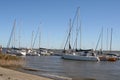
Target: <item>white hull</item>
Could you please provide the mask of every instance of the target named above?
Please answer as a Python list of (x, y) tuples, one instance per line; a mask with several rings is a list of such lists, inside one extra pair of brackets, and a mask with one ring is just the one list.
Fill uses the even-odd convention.
[(98, 57), (94, 56), (82, 56), (70, 54), (63, 54), (62, 57), (64, 59), (76, 60), (85, 61), (98, 61), (99, 60)]
[(24, 56), (26, 56), (26, 52), (19, 52)]
[(7, 50), (7, 52), (5, 53), (17, 55), (20, 56), (26, 56), (26, 51), (24, 50), (18, 50), (10, 49), (12, 50)]

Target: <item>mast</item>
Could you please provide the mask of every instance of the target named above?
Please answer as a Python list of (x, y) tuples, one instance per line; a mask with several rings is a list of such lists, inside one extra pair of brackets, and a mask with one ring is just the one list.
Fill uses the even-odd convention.
[[(70, 32), (69, 41), (69, 49), (71, 49), (71, 34)], [(69, 28), (70, 26), (69, 31), (70, 31), (72, 26), (71, 25), (71, 18), (69, 21)]]
[(21, 25), (19, 28), (19, 49), (21, 45), (20, 44), (21, 38), (21, 34), (20, 36), (21, 32)]
[[(78, 9), (77, 9), (77, 15), (76, 16), (77, 16), (77, 25), (76, 25), (76, 38), (75, 38), (74, 46), (77, 52), (77, 47), (78, 47), (78, 36), (80, 34), (80, 49), (81, 49), (81, 20), (80, 20), (80, 7), (78, 7)], [(80, 32), (80, 33), (79, 33)]]
[(40, 46), (41, 36), (40, 27), (39, 29), (39, 48), (40, 50)]
[[(79, 15), (80, 14), (80, 11), (78, 7), (78, 11), (77, 11), (77, 27), (76, 27), (76, 39), (75, 39), (75, 44), (74, 44), (77, 52), (77, 47), (78, 47), (78, 35), (80, 34), (80, 49), (81, 49), (81, 20), (80, 20), (80, 15)], [(80, 32), (80, 33), (79, 33)]]
[(78, 38), (77, 40), (78, 34), (78, 24), (77, 22), (76, 34), (75, 44), (75, 48), (77, 52), (77, 48)]
[(39, 48), (40, 50), (40, 46), (41, 38), (41, 31), (39, 26)]
[[(82, 26), (81, 20), (80, 18), (80, 51), (82, 48), (82, 27), (81, 24)], [(80, 15), (80, 10), (79, 13)]]
[(34, 47), (37, 36), (39, 31), (39, 27), (38, 26), (37, 32), (34, 39), (32, 47)]
[[(10, 46), (11, 41), (13, 41), (13, 37), (15, 42), (15, 28), (16, 24), (16, 20), (15, 18), (13, 26), (9, 40), (7, 46), (8, 49)], [(13, 47), (13, 44), (12, 45)], [(15, 44), (14, 43), (14, 45), (15, 45)]]
[(77, 44), (78, 42), (77, 43), (78, 31), (79, 33), (78, 29), (79, 25), (78, 26), (79, 20), (79, 10), (78, 8), (77, 17), (77, 23), (76, 34), (76, 51), (77, 49)]
[(80, 51), (82, 48), (82, 30), (81, 23), (81, 19), (80, 21)]
[(31, 51), (33, 49), (32, 44), (33, 44), (34, 32), (33, 30), (32, 32), (31, 43)]
[(70, 30), (68, 34), (67, 39), (65, 43), (64, 50), (65, 50), (67, 44), (71, 35), (71, 32), (76, 18), (78, 10), (79, 10), (79, 6), (76, 11), (76, 13), (73, 19)]
[(71, 18), (69, 21), (69, 30), (66, 42), (64, 47), (64, 51), (68, 42), (69, 44), (69, 48), (70, 46), (70, 42), (71, 30), (72, 26), (71, 25)]
[(103, 45), (103, 28), (102, 26), (101, 35), (101, 51), (102, 53)]
[(106, 49), (108, 52), (108, 27), (107, 29), (107, 34), (106, 45)]
[(110, 51), (111, 53), (112, 45), (112, 37), (113, 29), (111, 27), (111, 34), (110, 45)]
[(101, 39), (101, 48), (102, 50), (102, 41), (101, 37), (102, 38), (103, 31), (103, 27), (102, 29), (99, 36), (96, 46), (95, 51), (97, 50), (100, 40)]

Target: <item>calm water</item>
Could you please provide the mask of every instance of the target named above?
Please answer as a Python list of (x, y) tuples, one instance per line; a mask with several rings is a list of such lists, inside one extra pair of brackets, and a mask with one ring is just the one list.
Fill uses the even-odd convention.
[(25, 56), (26, 62), (25, 68), (26, 67), (34, 68), (39, 70), (41, 71), (34, 72), (36, 71), (30, 72), (30, 71), (28, 72), (34, 74), (38, 75), (42, 75), (49, 74), (55, 75), (64, 76), (72, 78), (81, 78), (79, 77), (86, 78), (92, 78), (98, 80), (116, 80), (120, 79), (120, 61), (114, 62), (106, 62), (102, 61), (98, 63), (98, 62), (85, 61), (81, 61), (65, 60), (61, 59), (61, 57), (59, 56), (39, 56), (41, 57), (37, 56), (27, 56), (26, 58)]

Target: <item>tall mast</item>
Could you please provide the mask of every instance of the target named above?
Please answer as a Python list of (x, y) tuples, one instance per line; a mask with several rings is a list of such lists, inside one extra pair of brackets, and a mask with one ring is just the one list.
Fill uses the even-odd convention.
[[(76, 29), (76, 35), (75, 44), (75, 48), (77, 51), (77, 47), (78, 39), (77, 41), (78, 37), (77, 39), (78, 35), (78, 27)], [(77, 25), (78, 26), (78, 22)]]
[(77, 23), (76, 34), (76, 51), (77, 49), (77, 40), (78, 34), (78, 30), (79, 24), (78, 26), (79, 20), (79, 9), (78, 7), (77, 18)]
[(32, 47), (33, 43), (34, 33), (34, 31), (32, 31), (31, 43), (31, 50), (33, 49), (33, 45)]
[(111, 34), (110, 45), (110, 51), (111, 53), (112, 45), (112, 35), (113, 29), (111, 27)]
[[(14, 33), (15, 35), (15, 30), (16, 20), (15, 18), (13, 26), (9, 40), (7, 46), (8, 49), (10, 46), (11, 41), (13, 41), (13, 35), (15, 37)], [(13, 47), (13, 44), (12, 45)]]
[(103, 29), (102, 29), (99, 36), (96, 46), (95, 51), (97, 50), (100, 40), (101, 39), (101, 48), (102, 50), (102, 39), (101, 38), (102, 38)]
[(106, 42), (106, 50), (108, 50), (108, 27), (107, 29), (107, 35), (106, 39), (107, 37)]
[[(81, 21), (80, 21), (80, 15), (79, 15), (80, 14), (79, 7), (78, 7), (78, 11), (77, 11), (77, 27), (76, 27), (76, 39), (75, 39), (75, 44), (74, 44), (77, 51), (77, 45), (78, 45), (78, 35), (80, 34), (80, 49), (81, 49)], [(80, 33), (79, 33), (80, 32)]]
[[(82, 23), (80, 18), (79, 22), (80, 20), (80, 50), (82, 47), (82, 25), (81, 27)], [(79, 16), (80, 14), (80, 9), (78, 12)]]
[[(69, 35), (69, 49), (71, 49), (71, 33), (69, 33), (70, 37)], [(70, 26), (69, 31), (70, 31), (72, 26), (71, 25), (71, 18), (69, 21), (69, 28)]]
[(13, 35), (14, 39), (13, 40), (13, 48), (17, 47), (15, 46), (16, 44), (16, 22), (15, 20), (15, 25)]
[(39, 26), (39, 48), (40, 50), (40, 46), (41, 38), (41, 31)]
[(76, 18), (77, 17), (77, 13), (79, 8), (79, 6), (76, 11), (76, 13), (71, 24), (71, 27), (67, 37), (67, 39), (65, 43), (64, 49), (64, 51), (69, 40), (70, 35), (71, 37), (71, 32)]
[(34, 47), (37, 37), (37, 36), (39, 32), (39, 27), (38, 27), (36, 35), (35, 35), (32, 47)]
[(103, 28), (102, 26), (101, 37), (101, 52), (103, 48)]
[(19, 41), (19, 49), (21, 45), (20, 46), (21, 37), (20, 33), (21, 35), (21, 25), (19, 28), (19, 39), (18, 37)]

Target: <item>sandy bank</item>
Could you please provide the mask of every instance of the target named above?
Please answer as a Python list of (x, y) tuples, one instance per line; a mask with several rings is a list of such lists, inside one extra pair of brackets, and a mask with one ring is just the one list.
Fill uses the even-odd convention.
[(4, 68), (0, 67), (0, 80), (54, 80), (52, 79), (47, 78), (34, 75), (29, 74), (16, 71)]

